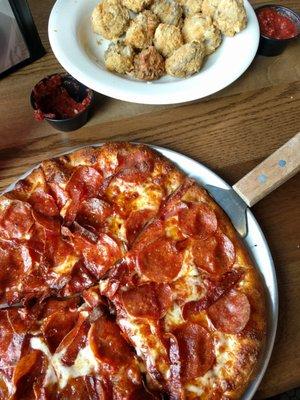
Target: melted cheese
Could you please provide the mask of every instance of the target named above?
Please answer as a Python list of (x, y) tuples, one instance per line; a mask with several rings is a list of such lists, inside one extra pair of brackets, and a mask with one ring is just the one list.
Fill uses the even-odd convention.
[(183, 316), (182, 315), (181, 308), (178, 304), (174, 303), (173, 304), (172, 308), (168, 310), (164, 318), (164, 322), (166, 331), (172, 331), (172, 328), (176, 327), (182, 323), (184, 322)]
[(109, 151), (110, 152), (106, 152), (100, 157), (98, 157), (98, 163), (102, 172), (105, 172), (104, 178), (110, 175), (114, 172), (118, 165), (119, 164), (117, 156), (117, 152)]
[(111, 184), (108, 190), (107, 194), (110, 199), (114, 199), (115, 202), (121, 207), (125, 204), (130, 204), (130, 209), (132, 210), (151, 209), (156, 210), (159, 208), (163, 195), (162, 188), (159, 186), (152, 183), (137, 184), (133, 182), (126, 182), (120, 178), (116, 178)]
[(145, 185), (139, 185), (134, 188), (135, 192), (137, 192), (139, 196), (133, 201), (132, 202), (133, 209), (137, 210), (144, 209), (149, 209), (158, 210), (159, 207), (162, 199), (163, 195), (161, 187), (156, 185), (151, 184), (147, 184)]
[(153, 366), (157, 370), (166, 378), (169, 376), (170, 372), (168, 363), (166, 362), (167, 356), (166, 348), (164, 346), (157, 335), (156, 330), (154, 325), (149, 324), (151, 333), (146, 335), (142, 333), (142, 329), (145, 325), (137, 322), (132, 318), (127, 317), (126, 319), (120, 319), (119, 324), (122, 330), (126, 332), (128, 336), (134, 345), (138, 356), (142, 357), (144, 359), (149, 370), (153, 370)]
[(185, 386), (185, 389), (189, 392), (191, 392), (197, 395), (197, 396), (201, 396), (203, 393), (203, 389), (200, 387), (195, 385), (189, 384)]
[(7, 207), (11, 204), (11, 201), (10, 200), (3, 197), (2, 198), (0, 202), (0, 211), (3, 212), (5, 211)]
[(112, 232), (114, 236), (123, 241), (124, 242), (126, 242), (127, 241), (125, 224), (125, 220), (123, 219), (118, 215), (113, 215), (107, 219), (108, 227), (109, 232)]
[(178, 216), (172, 216), (165, 221), (165, 232), (166, 236), (174, 240), (178, 240), (182, 239), (182, 234), (180, 229), (178, 225)]
[(30, 344), (33, 349), (36, 349), (41, 351), (45, 354), (49, 361), (48, 369), (46, 374), (47, 384), (54, 383), (54, 377), (56, 377), (58, 383), (60, 388), (62, 389), (67, 385), (69, 378), (75, 378), (81, 376), (85, 376), (93, 373), (97, 368), (98, 364), (91, 349), (89, 345), (83, 348), (79, 351), (75, 360), (72, 366), (65, 366), (62, 361), (64, 355), (66, 350), (64, 349), (60, 352), (52, 355), (48, 347), (42, 339), (38, 337), (35, 337), (30, 339)]
[(72, 201), (71, 199), (68, 199), (61, 209), (60, 212), (61, 217), (64, 218), (66, 215), (66, 213)]
[(76, 263), (79, 259), (78, 257), (72, 254), (69, 255), (67, 255), (67, 256), (63, 262), (59, 264), (54, 268), (53, 269), (54, 272), (58, 274), (65, 274), (70, 273)]
[(235, 363), (236, 359), (236, 354), (238, 354), (241, 345), (237, 339), (234, 335), (225, 334), (217, 331), (214, 335), (214, 350), (216, 357), (216, 362), (214, 367), (210, 370), (203, 376), (198, 378), (194, 381), (194, 385), (186, 384), (185, 389), (189, 392), (196, 393), (195, 388), (203, 389), (212, 388), (216, 388), (219, 384), (226, 391), (226, 378), (229, 376), (234, 376), (234, 370), (236, 367)]
[(198, 300), (204, 295), (204, 288), (202, 278), (197, 268), (193, 262), (193, 257), (192, 257), (190, 249), (186, 249), (184, 253), (183, 261), (181, 270), (176, 279), (173, 283), (172, 286), (174, 293), (177, 293), (177, 296), (184, 300), (185, 303)]

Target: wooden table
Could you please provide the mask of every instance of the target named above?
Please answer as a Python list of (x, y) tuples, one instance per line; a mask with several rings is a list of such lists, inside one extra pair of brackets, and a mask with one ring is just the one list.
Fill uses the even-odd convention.
[[(178, 106), (154, 106), (136, 105), (98, 96), (93, 117), (85, 127), (72, 133), (60, 133), (45, 123), (39, 123), (33, 120), (29, 100), (30, 91), (34, 84), (46, 75), (62, 69), (51, 52), (47, 35), (47, 22), (54, 0), (30, 0), (29, 3), (47, 53), (42, 59), (0, 81), (0, 189), (4, 188), (26, 170), (45, 158), (53, 156), (77, 146), (108, 140), (128, 140), (156, 144), (176, 150), (204, 163), (232, 184), (300, 130), (300, 48), (299, 43), (293, 43), (281, 56), (274, 58), (257, 57), (247, 72), (234, 84), (215, 95), (200, 101)], [(299, 174), (252, 208), (267, 237), (276, 266), (280, 296), (280, 314), (277, 338), (270, 365), (257, 394), (260, 399), (300, 386), (300, 197), (300, 177)], [(286, 0), (284, 4), (300, 12), (299, 0)], [(259, 0), (253, 4), (264, 3)]]

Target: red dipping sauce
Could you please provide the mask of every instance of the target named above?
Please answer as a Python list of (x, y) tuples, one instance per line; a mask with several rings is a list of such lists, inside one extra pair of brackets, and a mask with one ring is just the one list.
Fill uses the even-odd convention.
[(271, 7), (266, 7), (258, 10), (257, 15), (262, 35), (270, 38), (275, 39), (281, 40), (293, 38), (297, 35), (297, 27), (295, 23), (290, 19), (284, 15), (280, 14), (275, 8)]
[(53, 119), (66, 119), (74, 117), (81, 112), (84, 111), (91, 102), (91, 97), (87, 88), (80, 100), (79, 98), (75, 99), (77, 91), (83, 90), (79, 86), (80, 84), (75, 81), (70, 83), (70, 81), (68, 86), (73, 85), (72, 90), (73, 96), (70, 95), (70, 90), (67, 90), (65, 85), (63, 76), (56, 74), (44, 79), (35, 86), (32, 94), (34, 101), (35, 108), (34, 113), (34, 118), (40, 122), (46, 118)]

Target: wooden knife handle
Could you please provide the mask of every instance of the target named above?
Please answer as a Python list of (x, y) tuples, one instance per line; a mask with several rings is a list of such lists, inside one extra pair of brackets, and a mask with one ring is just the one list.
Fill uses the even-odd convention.
[(246, 203), (250, 207), (251, 207), (294, 175), (300, 170), (300, 132), (261, 163), (233, 186), (234, 189)]

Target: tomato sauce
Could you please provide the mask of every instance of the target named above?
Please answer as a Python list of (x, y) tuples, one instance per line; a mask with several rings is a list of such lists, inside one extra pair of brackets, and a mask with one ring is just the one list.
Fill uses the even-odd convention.
[(34, 116), (36, 120), (41, 121), (46, 118), (55, 119), (63, 119), (72, 118), (87, 108), (91, 101), (91, 97), (87, 94), (85, 98), (79, 102), (72, 98), (69, 93), (63, 85), (63, 78), (59, 75), (54, 75), (46, 79), (45, 79), (35, 86), (33, 93), (35, 107)]
[(284, 15), (280, 14), (275, 8), (271, 7), (265, 7), (257, 11), (257, 14), (261, 32), (261, 34), (270, 38), (282, 40), (292, 38), (297, 35), (297, 27), (295, 23), (290, 19)]

